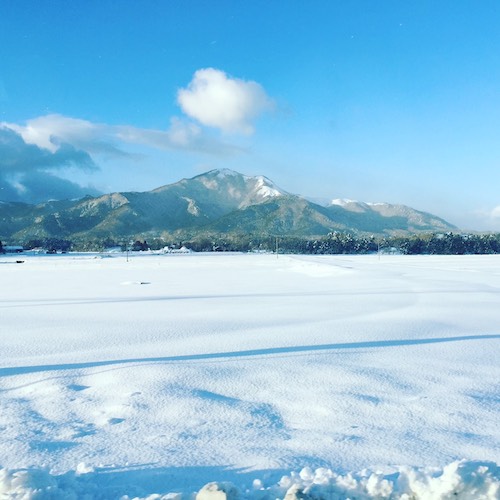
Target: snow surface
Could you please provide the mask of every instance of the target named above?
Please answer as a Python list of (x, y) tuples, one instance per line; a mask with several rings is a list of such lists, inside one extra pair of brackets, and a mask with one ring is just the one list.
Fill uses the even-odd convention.
[(224, 179), (228, 177), (239, 177), (241, 174), (233, 170), (225, 168), (221, 169), (215, 169), (207, 173), (215, 173), (218, 178), (220, 179)]
[(335, 205), (343, 207), (353, 204), (361, 206), (375, 207), (384, 206), (391, 206), (388, 202), (362, 202), (355, 200), (344, 198), (338, 198), (330, 201), (329, 206)]
[(424, 498), (464, 498), (498, 498), (500, 451), (499, 409), (500, 405), (500, 256), (298, 256), (203, 254), (171, 255), (133, 254), (127, 262), (124, 255), (71, 254), (52, 256), (17, 256), (0, 256), (0, 466), (0, 497), (51, 498), (112, 498), (199, 492), (199, 500), (221, 499), (237, 494), (254, 498), (333, 498), (351, 495), (360, 498), (405, 498), (404, 494)]
[(330, 205), (346, 206), (346, 205), (354, 203), (354, 204), (361, 203), (355, 200), (344, 198), (338, 198), (330, 201)]
[(283, 196), (284, 192), (280, 190), (268, 179), (262, 176), (259, 176), (255, 178), (257, 182), (256, 183), (257, 188), (256, 193), (264, 198), (274, 197), (278, 197)]

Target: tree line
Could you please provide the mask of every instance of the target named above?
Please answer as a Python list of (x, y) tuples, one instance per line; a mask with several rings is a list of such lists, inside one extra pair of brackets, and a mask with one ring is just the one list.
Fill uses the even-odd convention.
[(146, 239), (132, 239), (133, 243), (127, 239), (105, 238), (89, 240), (72, 240), (52, 238), (34, 239), (24, 242), (24, 249), (42, 248), (54, 251), (103, 251), (112, 247), (119, 247), (123, 250), (139, 251), (148, 249), (159, 250), (167, 246), (174, 248), (186, 247), (197, 252), (226, 252), (230, 251), (245, 252), (276, 252), (298, 254), (365, 254), (381, 252), (409, 255), (430, 254), (445, 255), (482, 254), (500, 254), (500, 233), (488, 234), (437, 233), (406, 236), (383, 237), (375, 236), (361, 236), (346, 232), (332, 232), (322, 237), (312, 238), (252, 235), (246, 234), (205, 235), (190, 238), (156, 237)]

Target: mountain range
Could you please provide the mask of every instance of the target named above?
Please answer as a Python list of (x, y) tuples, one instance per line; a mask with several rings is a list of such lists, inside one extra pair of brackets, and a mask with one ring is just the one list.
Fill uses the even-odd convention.
[(246, 234), (307, 237), (317, 237), (333, 231), (346, 231), (358, 234), (388, 235), (405, 235), (413, 233), (454, 231), (458, 229), (437, 216), (402, 205), (383, 203), (370, 203), (336, 199), (325, 205), (312, 202), (301, 196), (288, 193), (263, 176), (250, 177), (228, 169), (212, 171), (146, 192), (127, 192), (107, 194), (96, 197), (89, 196), (76, 200), (50, 201), (35, 205), (13, 202), (0, 202), (0, 239), (11, 242), (50, 237), (72, 239), (161, 237), (167, 235), (181, 237), (191, 237), (202, 234)]

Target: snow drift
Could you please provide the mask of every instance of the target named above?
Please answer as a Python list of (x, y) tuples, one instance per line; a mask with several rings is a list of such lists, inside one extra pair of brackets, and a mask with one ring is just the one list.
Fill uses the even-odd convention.
[(425, 469), (402, 467), (395, 473), (389, 475), (365, 470), (357, 473), (338, 474), (329, 469), (321, 468), (314, 470), (306, 468), (282, 477), (277, 484), (265, 486), (262, 480), (256, 478), (250, 488), (240, 488), (229, 482), (211, 482), (202, 487), (198, 492), (168, 492), (168, 484), (164, 484), (164, 490), (160, 492), (142, 491), (123, 491), (117, 486), (99, 486), (96, 481), (99, 473), (88, 469), (82, 464), (77, 470), (60, 475), (53, 475), (43, 469), (27, 469), (16, 471), (0, 469), (0, 492), (2, 498), (63, 500), (83, 498), (87, 500), (108, 498), (160, 500), (178, 500), (191, 499), (195, 496), (197, 500), (235, 500), (241, 497), (250, 500), (298, 499), (331, 500), (348, 498), (365, 499), (421, 499), (444, 500), (449, 499), (470, 500), (497, 500), (500, 492), (500, 469), (496, 464), (489, 462), (456, 461), (441, 469)]

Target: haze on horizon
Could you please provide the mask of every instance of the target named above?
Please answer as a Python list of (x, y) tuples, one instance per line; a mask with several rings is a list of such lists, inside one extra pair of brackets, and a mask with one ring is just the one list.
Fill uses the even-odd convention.
[(229, 168), (247, 175), (265, 175), (286, 191), (317, 198), (345, 198), (377, 202), (401, 203), (435, 214), (464, 229), (500, 231), (499, 158), (500, 92), (500, 3), (490, 0), (479, 3), (447, 0), (442, 2), (352, 1), (283, 2), (258, 0), (246, 3), (224, 0), (212, 3), (190, 0), (183, 2), (43, 2), (29, 0), (22, 2), (7, 1), (0, 4), (0, 200), (34, 202), (115, 191), (145, 191), (217, 168)]

